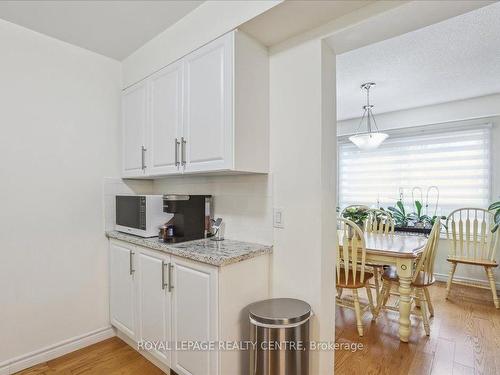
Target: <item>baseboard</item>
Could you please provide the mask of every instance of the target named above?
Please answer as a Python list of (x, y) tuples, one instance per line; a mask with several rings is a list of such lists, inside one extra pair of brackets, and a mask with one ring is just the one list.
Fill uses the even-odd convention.
[(0, 364), (0, 375), (10, 375), (22, 370), (59, 357), (69, 353), (104, 340), (116, 335), (114, 329), (110, 326), (94, 331), (66, 340), (37, 351), (5, 361)]
[[(489, 283), (487, 280), (483, 280), (470, 278), (466, 277), (462, 277), (455, 275), (454, 274), (453, 281), (463, 282), (466, 283), (477, 284), (489, 289), (490, 288)], [(448, 274), (446, 274), (434, 273), (434, 276), (437, 281), (447, 282), (448, 278)], [(499, 290), (500, 292), (500, 282), (496, 282), (497, 293)]]

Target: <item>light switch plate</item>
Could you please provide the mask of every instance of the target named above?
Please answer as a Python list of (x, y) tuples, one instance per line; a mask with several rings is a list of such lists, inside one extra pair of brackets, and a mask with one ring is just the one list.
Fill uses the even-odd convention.
[(282, 208), (274, 208), (273, 211), (273, 227), (278, 228), (284, 228), (284, 212)]

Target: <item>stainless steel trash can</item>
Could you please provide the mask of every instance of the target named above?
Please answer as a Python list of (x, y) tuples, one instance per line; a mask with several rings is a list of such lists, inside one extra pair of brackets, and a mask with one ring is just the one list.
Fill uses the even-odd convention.
[(250, 375), (309, 375), (309, 320), (312, 314), (310, 305), (301, 300), (286, 298), (278, 298), (257, 302), (248, 306), (251, 330), (250, 335), (252, 343), (252, 348), (250, 358)]

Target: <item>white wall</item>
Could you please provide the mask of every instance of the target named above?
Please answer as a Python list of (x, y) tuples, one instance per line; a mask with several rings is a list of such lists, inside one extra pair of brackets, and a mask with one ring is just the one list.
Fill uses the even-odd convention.
[(0, 301), (0, 371), (12, 359), (74, 337), (109, 326), (108, 301), (107, 241), (103, 232), (104, 228), (102, 182), (104, 176), (116, 176), (119, 172), (118, 150), (121, 67), (118, 62), (56, 40), (4, 21), (0, 21), (0, 123), (3, 131), (0, 137), (0, 174), (2, 202), (0, 213)]
[[(500, 162), (500, 94), (486, 96), (428, 106), (380, 114), (376, 114), (377, 124), (381, 130), (394, 130), (428, 125), (445, 126), (458, 126), (463, 125), (471, 126), (489, 123), (493, 124), (492, 133), (492, 170), (492, 201), (500, 200)], [(450, 250), (450, 243), (443, 238), (440, 243), (435, 266), (435, 273), (441, 279), (445, 279), (448, 273), (450, 265), (445, 259)], [(484, 270), (479, 267), (459, 265), (455, 274), (457, 279), (487, 281)], [(346, 135), (355, 132), (360, 120), (359, 118), (339, 122), (338, 135)], [(496, 283), (500, 285), (500, 270), (495, 269)], [(497, 250), (497, 260), (500, 259), (500, 250)]]
[[(313, 40), (272, 55), (270, 61), (270, 91), (271, 169), (274, 181), (273, 194), (275, 206), (283, 208), (285, 228), (274, 230), (274, 243), (272, 277), (273, 283), (273, 296), (298, 298), (310, 303), (315, 314), (312, 320), (311, 340), (334, 341), (334, 281), (333, 272), (335, 244), (335, 188), (335, 94), (334, 83), (335, 61), (331, 50), (327, 50), (320, 40)], [(311, 374), (333, 374), (332, 352), (311, 352)]]
[(137, 50), (123, 61), (123, 86), (127, 87), (143, 79), (147, 76), (218, 37), (236, 28), (243, 23), (279, 4), (283, 0), (269, 0), (265, 1), (253, 0), (247, 1), (223, 0), (221, 1), (207, 1), (195, 9), (175, 24)]

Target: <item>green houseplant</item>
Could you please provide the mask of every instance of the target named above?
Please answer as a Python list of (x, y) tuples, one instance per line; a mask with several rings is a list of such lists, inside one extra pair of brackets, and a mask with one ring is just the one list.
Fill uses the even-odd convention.
[(387, 209), (392, 215), (394, 219), (396, 227), (404, 227), (408, 226), (409, 216), (405, 210), (403, 202), (400, 200), (398, 200), (395, 206), (388, 207)]
[(395, 206), (386, 208), (393, 216), (397, 228), (405, 228), (405, 230), (413, 230), (421, 231), (428, 233), (432, 227), (436, 220), (446, 219), (446, 216), (430, 216), (423, 213), (423, 207), (422, 203), (418, 200), (414, 202), (414, 212), (407, 212), (402, 201), (402, 200), (397, 201)]
[(493, 232), (494, 232), (499, 229), (500, 223), (500, 201), (496, 201), (498, 202), (493, 203), (489, 206), (488, 210), (492, 211), (496, 211), (494, 215), (494, 224), (491, 230)]
[(347, 208), (342, 214), (343, 218), (347, 219), (353, 222), (362, 228), (363, 228), (365, 220), (367, 219), (368, 215), (368, 210), (364, 208), (356, 207), (350, 207), (352, 208)]
[(415, 201), (415, 205), (416, 211), (408, 215), (410, 219), (414, 223), (415, 227), (433, 228), (432, 227), (437, 219), (446, 220), (446, 216), (438, 216), (434, 215), (432, 217), (428, 215), (422, 214), (422, 210), (423, 206), (420, 201)]
[[(368, 211), (366, 208), (360, 207), (350, 207), (343, 211), (342, 216), (342, 217), (351, 221), (358, 225), (361, 230), (365, 229), (364, 228), (364, 224), (368, 216)], [(349, 227), (348, 237), (351, 238), (353, 237), (354, 233), (351, 229), (351, 227)]]

